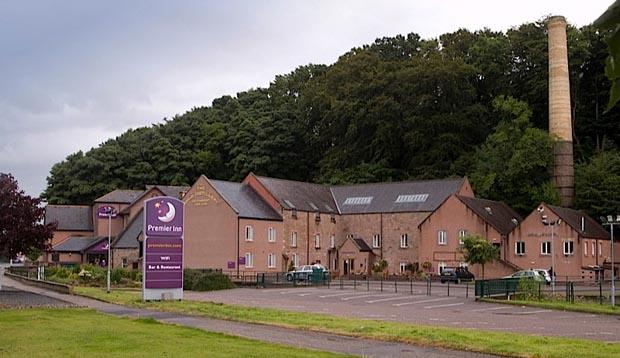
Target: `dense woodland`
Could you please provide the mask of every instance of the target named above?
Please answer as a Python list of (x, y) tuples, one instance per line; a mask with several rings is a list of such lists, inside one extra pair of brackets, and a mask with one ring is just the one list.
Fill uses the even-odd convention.
[[(547, 37), (544, 21), (520, 25), (505, 32), (460, 30), (442, 35), (437, 39), (424, 40), (415, 34), (377, 39), (374, 43), (350, 50), (331, 65), (306, 65), (286, 75), (277, 75), (268, 88), (258, 88), (215, 99), (211, 106), (199, 107), (150, 127), (133, 129), (86, 152), (76, 152), (52, 167), (44, 197), (49, 203), (89, 204), (95, 198), (115, 188), (142, 188), (146, 184), (192, 184), (200, 174), (219, 179), (240, 180), (249, 172), (276, 177), (333, 184), (469, 176), (477, 196), (504, 201), (524, 214), (542, 201), (557, 203), (558, 195), (551, 183), (553, 138), (548, 136), (548, 74)], [(609, 84), (604, 72), (607, 45), (602, 34), (590, 27), (568, 28), (578, 207), (594, 215), (620, 212), (620, 111), (617, 107), (605, 113), (609, 92)]]

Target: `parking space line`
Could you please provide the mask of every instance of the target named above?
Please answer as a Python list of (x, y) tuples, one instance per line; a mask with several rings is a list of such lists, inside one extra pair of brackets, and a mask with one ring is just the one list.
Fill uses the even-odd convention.
[(358, 294), (358, 292), (346, 292), (344, 293), (333, 294), (327, 295), (323, 295), (317, 297), (321, 298), (326, 298), (342, 296), (354, 294)]
[(350, 297), (341, 298), (342, 301), (345, 301), (355, 299), (366, 298), (381, 297), (392, 296), (396, 294), (382, 294), (380, 295), (366, 295)]
[(470, 310), (470, 312), (481, 312), (498, 310), (503, 309), (511, 309), (514, 307), (512, 306), (503, 306), (501, 307), (495, 307), (478, 309)]
[(465, 304), (463, 303), (465, 302), (461, 302), (457, 303), (447, 304), (438, 305), (426, 306), (423, 308), (428, 309), (429, 309), (445, 307), (456, 306)]
[(366, 301), (366, 303), (373, 303), (391, 301), (407, 299), (411, 299), (417, 297), (424, 297), (422, 296), (401, 296), (399, 297), (393, 297), (380, 299), (374, 300)]
[(288, 290), (279, 292), (279, 294), (284, 295), (289, 294), (293, 294), (307, 292), (309, 291), (306, 289), (291, 289), (293, 290)]
[(442, 298), (438, 298), (426, 300), (409, 302), (394, 304), (391, 305), (397, 307), (408, 305), (424, 303), (435, 302), (447, 300), (455, 299), (455, 297), (444, 297)]
[(510, 314), (514, 315), (525, 315), (534, 314), (550, 312), (550, 310), (537, 310), (533, 311), (529, 311), (519, 312), (514, 312)]

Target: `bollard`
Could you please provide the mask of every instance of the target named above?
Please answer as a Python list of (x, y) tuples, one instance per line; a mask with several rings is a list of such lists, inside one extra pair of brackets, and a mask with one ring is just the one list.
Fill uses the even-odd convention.
[(383, 277), (381, 277), (380, 280), (380, 291), (383, 292)]
[(367, 286), (367, 291), (369, 291), (369, 280), (368, 276), (366, 280)]
[(447, 281), (447, 295), (449, 298), (450, 294), (450, 281)]
[(395, 291), (395, 293), (399, 292), (397, 290), (397, 282), (395, 277), (394, 281)]
[(469, 281), (467, 282), (466, 283), (466, 298), (468, 298), (469, 285)]
[(599, 279), (599, 304), (602, 304), (603, 299), (602, 292), (602, 279), (603, 278)]
[(356, 275), (353, 275), (353, 287), (355, 291), (356, 289)]
[(413, 279), (414, 278), (410, 277), (410, 293), (413, 294)]

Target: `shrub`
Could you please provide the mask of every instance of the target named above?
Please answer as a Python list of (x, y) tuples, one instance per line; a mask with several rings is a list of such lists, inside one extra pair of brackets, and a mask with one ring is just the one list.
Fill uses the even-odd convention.
[(535, 280), (528, 278), (521, 278), (519, 281), (518, 291), (517, 298), (525, 300), (539, 300), (540, 285), (541, 283)]
[(122, 279), (127, 279), (130, 277), (130, 273), (126, 269), (121, 267), (118, 267), (111, 270), (111, 282), (115, 284), (117, 284), (121, 283)]
[(219, 272), (208, 271), (204, 272), (200, 270), (190, 269), (186, 269), (184, 272), (184, 288), (188, 290), (201, 291), (208, 291), (226, 289), (234, 288), (234, 285), (227, 276)]

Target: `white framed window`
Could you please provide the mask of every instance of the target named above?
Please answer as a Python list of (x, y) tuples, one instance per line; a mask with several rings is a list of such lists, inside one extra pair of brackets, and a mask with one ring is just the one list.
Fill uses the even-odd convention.
[(563, 251), (564, 255), (572, 255), (574, 251), (573, 241), (571, 240), (567, 240), (563, 242)]
[(245, 228), (245, 240), (248, 241), (253, 241), (253, 227), (249, 225), (248, 224)]
[(331, 235), (330, 238), (330, 248), (335, 248), (336, 244), (335, 246), (335, 235)]
[(602, 251), (603, 251), (602, 248), (602, 244), (600, 241), (598, 244), (598, 249), (599, 257), (602, 257), (603, 256)]
[(515, 251), (516, 255), (524, 255), (526, 251), (525, 250), (525, 242), (521, 241), (517, 241), (515, 244)]
[(588, 241), (584, 241), (584, 248), (583, 255), (586, 256), (588, 255)]
[(447, 245), (447, 231), (443, 230), (439, 230), (438, 233), (438, 245)]
[(315, 237), (315, 249), (319, 249), (320, 247), (320, 234), (316, 234)]
[(298, 267), (299, 265), (299, 256), (295, 253), (292, 254), (292, 259), (293, 265), (294, 267)]
[(468, 231), (464, 229), (460, 229), (458, 233), (459, 240), (459, 244), (462, 245), (464, 244), (464, 238), (468, 235)]
[(592, 241), (591, 247), (592, 251), (591, 249), (591, 254), (593, 257), (596, 256), (596, 245), (595, 241)]
[(253, 253), (246, 253), (245, 256), (245, 268), (252, 268), (254, 267), (253, 262), (254, 257)]
[(374, 234), (373, 237), (372, 242), (373, 248), (380, 248), (381, 246), (381, 235), (379, 234)]
[(400, 247), (403, 248), (407, 248), (409, 245), (408, 238), (408, 234), (402, 234), (400, 238)]
[(276, 232), (275, 228), (271, 227), (269, 227), (268, 230), (268, 241), (271, 242), (276, 242)]
[(294, 231), (291, 233), (290, 246), (293, 247), (297, 247), (297, 233), (298, 232)]
[(267, 264), (269, 268), (275, 268), (276, 266), (276, 259), (275, 254), (271, 253), (269, 255), (268, 253)]
[(446, 267), (447, 266), (445, 262), (440, 262), (438, 265), (438, 274), (441, 274)]
[(549, 241), (543, 241), (545, 242), (541, 242), (541, 255), (550, 255), (551, 253), (551, 242)]
[(399, 267), (400, 273), (403, 274), (406, 272), (407, 264), (406, 262), (400, 262)]

